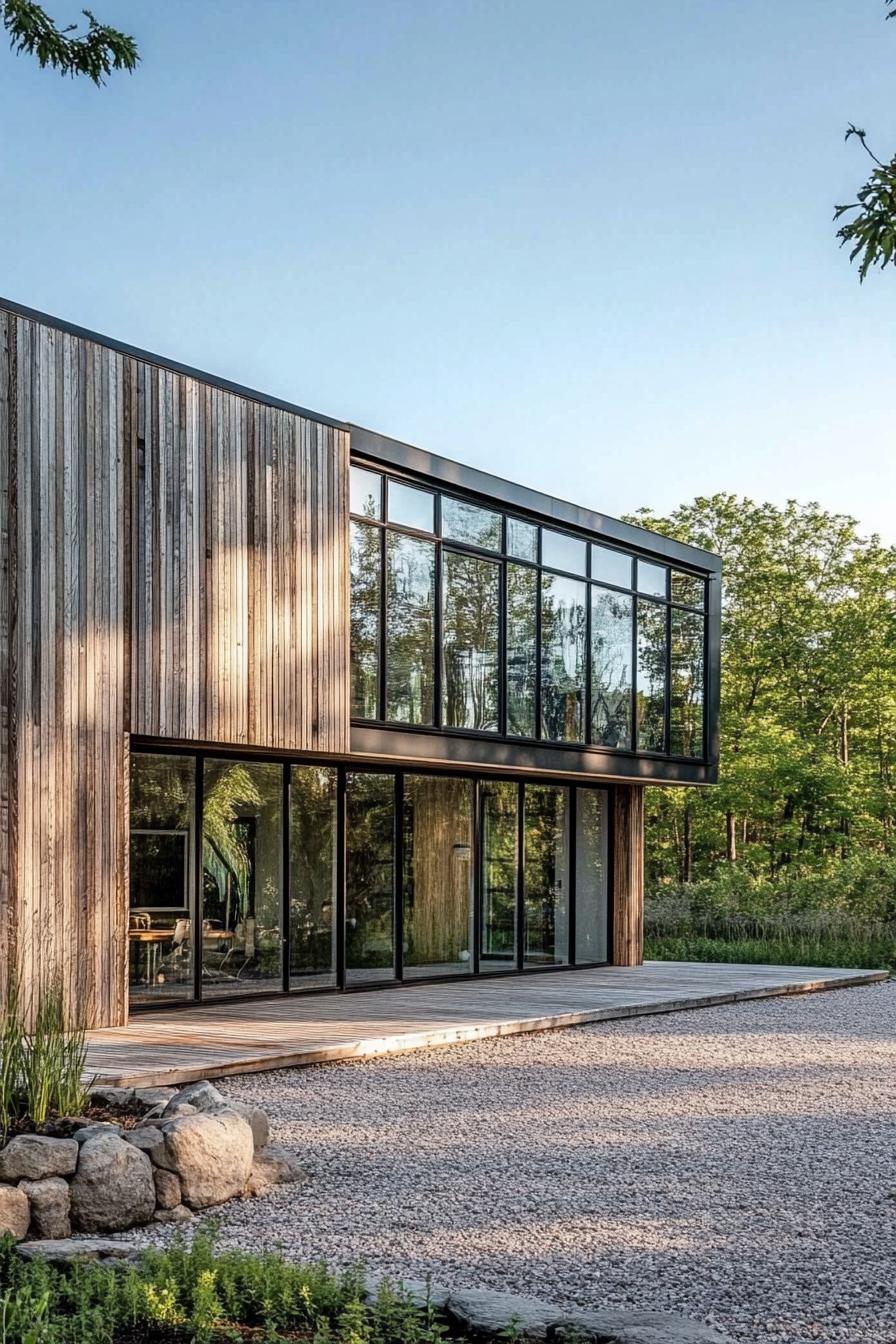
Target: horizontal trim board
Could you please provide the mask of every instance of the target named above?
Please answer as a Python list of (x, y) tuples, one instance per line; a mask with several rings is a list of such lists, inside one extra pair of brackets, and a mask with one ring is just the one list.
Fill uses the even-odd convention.
[(605, 540), (658, 557), (669, 563), (679, 563), (699, 570), (717, 579), (722, 573), (721, 559), (712, 553), (546, 494), (358, 426), (351, 423), (352, 456), (364, 458), (370, 465), (406, 471), (433, 485), (466, 494), (474, 494), (493, 505), (497, 502), (506, 508), (537, 516), (542, 521), (591, 533), (597, 541)]

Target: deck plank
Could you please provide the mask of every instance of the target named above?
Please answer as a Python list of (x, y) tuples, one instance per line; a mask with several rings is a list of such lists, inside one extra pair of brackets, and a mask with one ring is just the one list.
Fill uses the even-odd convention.
[(127, 1026), (89, 1032), (87, 1074), (106, 1084), (123, 1086), (179, 1084), (198, 1079), (396, 1053), (402, 1051), (649, 1014), (664, 1013), (758, 998), (855, 986), (886, 979), (888, 972), (831, 968), (667, 962), (649, 962), (637, 967), (614, 967), (450, 983), (425, 983), (339, 995), (303, 995), (135, 1014)]

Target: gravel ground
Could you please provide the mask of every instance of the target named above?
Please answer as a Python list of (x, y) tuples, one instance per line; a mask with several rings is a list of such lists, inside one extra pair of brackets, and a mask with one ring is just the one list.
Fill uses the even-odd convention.
[(368, 1062), (328, 1065), (230, 1080), (224, 1090), (269, 1109), (275, 1140), (302, 1153), (312, 1180), (302, 1191), (289, 1188), (223, 1209), (221, 1243), (250, 1247), (281, 1245), (290, 1255), (342, 1264), (362, 1259), (374, 1270), (513, 1291), (586, 1307), (631, 1305), (683, 1312), (721, 1325), (738, 1339), (892, 1344), (896, 1337), (896, 1115), (896, 981), (848, 990), (766, 1000), (419, 1052)]

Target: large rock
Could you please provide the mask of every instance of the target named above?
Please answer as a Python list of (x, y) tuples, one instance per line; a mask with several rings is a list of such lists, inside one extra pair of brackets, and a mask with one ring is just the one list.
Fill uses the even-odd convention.
[(495, 1337), (513, 1331), (516, 1338), (529, 1341), (547, 1340), (549, 1328), (560, 1319), (560, 1310), (534, 1298), (478, 1289), (452, 1292), (448, 1300), (446, 1310), (447, 1314), (463, 1333), (475, 1340), (491, 1340)]
[(68, 1182), (61, 1177), (52, 1177), (37, 1181), (22, 1181), (19, 1187), (28, 1198), (31, 1214), (30, 1231), (33, 1236), (56, 1239), (69, 1237), (71, 1233), (70, 1214), (70, 1192)]
[(210, 1082), (206, 1080), (187, 1085), (176, 1092), (169, 1102), (163, 1115), (166, 1119), (184, 1113), (181, 1108), (189, 1106), (202, 1113), (212, 1114), (222, 1110), (233, 1110), (247, 1121), (252, 1129), (256, 1152), (266, 1147), (270, 1137), (270, 1127), (267, 1115), (262, 1109), (234, 1100), (229, 1100)]
[(79, 1145), (102, 1134), (111, 1133), (121, 1136), (123, 1131), (120, 1126), (111, 1122), (96, 1121), (77, 1129), (74, 1135), (75, 1140)]
[(280, 1147), (270, 1146), (262, 1151), (256, 1151), (250, 1176), (246, 1188), (246, 1193), (253, 1196), (264, 1195), (278, 1184), (304, 1182), (308, 1177), (295, 1155)]
[(161, 1129), (153, 1124), (141, 1124), (131, 1130), (124, 1132), (123, 1137), (128, 1142), (151, 1155), (154, 1149), (163, 1144), (164, 1135)]
[(131, 1243), (100, 1238), (84, 1238), (44, 1240), (21, 1242), (16, 1249), (21, 1256), (28, 1260), (45, 1260), (54, 1266), (63, 1267), (72, 1263), (87, 1261), (109, 1262), (135, 1260), (142, 1252)]
[(450, 1293), (445, 1311), (450, 1321), (473, 1340), (491, 1340), (512, 1331), (519, 1340), (546, 1341), (550, 1344), (730, 1344), (729, 1337), (714, 1328), (680, 1315), (642, 1310), (614, 1310), (587, 1312), (565, 1309), (533, 1298), (482, 1290), (465, 1290)]
[(251, 1173), (254, 1154), (253, 1131), (244, 1119), (231, 1110), (220, 1110), (213, 1113), (197, 1113), (179, 1117), (163, 1124), (164, 1142), (152, 1151), (153, 1161), (159, 1166), (177, 1173), (181, 1182), (183, 1203), (195, 1210), (219, 1204), (242, 1193)]
[(152, 1165), (145, 1153), (116, 1134), (99, 1134), (81, 1145), (77, 1170), (71, 1182), (71, 1210), (74, 1225), (84, 1231), (117, 1231), (148, 1222), (154, 1212), (156, 1199)]
[(30, 1211), (28, 1199), (25, 1193), (17, 1187), (8, 1185), (0, 1185), (0, 1235), (9, 1234), (17, 1241), (22, 1241), (27, 1235), (30, 1222)]
[(730, 1337), (717, 1329), (679, 1314), (636, 1310), (604, 1310), (606, 1311), (568, 1313), (567, 1319), (551, 1329), (550, 1338), (558, 1344), (730, 1344)]
[(157, 1208), (163, 1210), (171, 1210), (182, 1203), (182, 1195), (180, 1179), (176, 1174), (161, 1167), (154, 1167), (153, 1176), (155, 1186)]
[(156, 1087), (136, 1088), (134, 1092), (134, 1100), (136, 1104), (146, 1109), (159, 1105), (164, 1107), (177, 1090), (173, 1087), (155, 1086)]
[(78, 1159), (78, 1143), (73, 1139), (63, 1139), (34, 1134), (24, 1134), (14, 1137), (0, 1152), (0, 1181), (16, 1182), (20, 1180), (40, 1180), (48, 1177), (69, 1175), (75, 1171)]
[(130, 1105), (134, 1099), (135, 1093), (133, 1088), (112, 1086), (101, 1086), (92, 1090), (90, 1097), (92, 1103), (101, 1106), (117, 1107)]

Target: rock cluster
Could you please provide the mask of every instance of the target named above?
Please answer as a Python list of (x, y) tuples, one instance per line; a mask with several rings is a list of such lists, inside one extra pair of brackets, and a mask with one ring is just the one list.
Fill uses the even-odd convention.
[(92, 1093), (91, 1102), (108, 1107), (131, 1107), (143, 1112), (134, 1129), (77, 1116), (70, 1121), (73, 1138), (60, 1138), (37, 1134), (18, 1134), (0, 1149), (0, 1231), (22, 1241), (27, 1237), (60, 1241), (77, 1232), (110, 1233), (153, 1222), (178, 1222), (190, 1219), (194, 1213), (243, 1195), (263, 1194), (274, 1185), (303, 1178), (293, 1156), (269, 1144), (269, 1122), (263, 1110), (227, 1100), (210, 1082), (202, 1081), (180, 1088), (99, 1088)]

